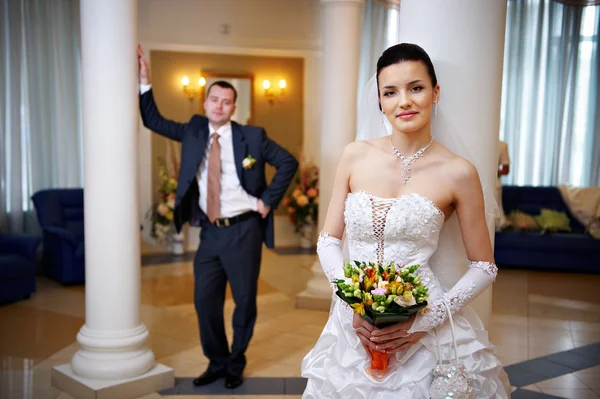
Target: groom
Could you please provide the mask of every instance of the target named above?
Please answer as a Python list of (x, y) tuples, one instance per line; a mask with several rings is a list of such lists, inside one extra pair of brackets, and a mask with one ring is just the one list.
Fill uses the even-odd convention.
[[(140, 110), (144, 125), (151, 130), (168, 138), (181, 142), (181, 165), (178, 180), (174, 216), (175, 227), (179, 232), (185, 222), (201, 226), (200, 244), (194, 260), (195, 292), (195, 306), (199, 322), (201, 342), (204, 353), (210, 362), (206, 371), (193, 381), (196, 386), (205, 385), (225, 376), (225, 387), (232, 390), (243, 383), (243, 371), (246, 364), (245, 352), (251, 338), (257, 314), (256, 296), (263, 242), (270, 248), (274, 246), (272, 209), (276, 208), (292, 180), (298, 166), (296, 159), (283, 148), (268, 138), (263, 128), (240, 125), (230, 120), (235, 110), (237, 93), (233, 86), (223, 81), (215, 82), (208, 88), (204, 105), (206, 116), (195, 115), (186, 123), (179, 123), (163, 118), (156, 107), (153, 96), (148, 63), (142, 49), (138, 47), (140, 90)], [(230, 351), (225, 333), (223, 311), (227, 280), (229, 282), (235, 303), (233, 318), (234, 337)], [(270, 185), (265, 182), (265, 163), (275, 166), (277, 171)]]

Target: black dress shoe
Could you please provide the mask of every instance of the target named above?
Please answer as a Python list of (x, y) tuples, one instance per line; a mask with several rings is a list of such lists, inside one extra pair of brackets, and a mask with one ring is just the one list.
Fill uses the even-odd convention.
[(196, 386), (202, 386), (210, 384), (215, 381), (226, 376), (226, 372), (224, 371), (216, 372), (212, 372), (207, 370), (197, 378), (193, 380), (193, 384)]
[(244, 379), (242, 374), (237, 374), (227, 373), (226, 377), (225, 387), (228, 389), (234, 389), (238, 387), (243, 383)]

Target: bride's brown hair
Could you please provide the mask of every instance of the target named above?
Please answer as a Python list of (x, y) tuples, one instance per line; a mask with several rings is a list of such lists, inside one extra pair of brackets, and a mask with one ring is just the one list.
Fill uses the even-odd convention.
[(388, 48), (382, 54), (377, 63), (377, 83), (379, 88), (379, 83), (378, 78), (381, 70), (389, 66), (405, 61), (421, 61), (426, 67), (432, 83), (432, 87), (437, 86), (437, 79), (432, 61), (423, 48), (415, 44), (409, 43), (401, 43)]

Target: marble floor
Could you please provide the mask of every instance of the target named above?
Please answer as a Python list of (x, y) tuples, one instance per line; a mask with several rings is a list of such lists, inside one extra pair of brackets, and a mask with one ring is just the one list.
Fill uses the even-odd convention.
[[(590, 275), (507, 270), (501, 269), (493, 293), (493, 313), (490, 329), (490, 340), (497, 345), (499, 358), (507, 365), (525, 365), (527, 360), (545, 357), (600, 342), (600, 275)], [(50, 371), (53, 366), (68, 362), (78, 348), (74, 338), (84, 322), (84, 286), (63, 287), (46, 278), (39, 278), (37, 292), (28, 300), (0, 306), (0, 399), (22, 399), (71, 398), (50, 385)], [(314, 344), (328, 316), (329, 312), (295, 309), (295, 295), (304, 289), (312, 274), (310, 268), (315, 259), (314, 254), (292, 254), (265, 250), (259, 286), (259, 314), (254, 337), (247, 353), (248, 365), (245, 373), (246, 377), (300, 377), (300, 361)], [(198, 341), (198, 329), (193, 303), (193, 277), (191, 261), (171, 262), (163, 257), (166, 263), (149, 262), (142, 270), (141, 319), (150, 331), (149, 345), (159, 362), (174, 368), (176, 377), (192, 377), (202, 373), (207, 365)], [(532, 380), (537, 382), (521, 387), (513, 397), (600, 398), (600, 366), (588, 367), (565, 368), (558, 377)], [(221, 398), (300, 398), (299, 395), (244, 395), (217, 395)], [(156, 393), (143, 398), (206, 398), (215, 396), (163, 395)], [(233, 308), (232, 298), (228, 293), (225, 317), (230, 320)], [(232, 337), (229, 324), (226, 331)], [(599, 346), (590, 345), (595, 351)]]

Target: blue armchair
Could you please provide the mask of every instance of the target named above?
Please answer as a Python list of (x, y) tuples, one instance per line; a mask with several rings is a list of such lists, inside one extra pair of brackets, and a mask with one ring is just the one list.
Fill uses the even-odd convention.
[(24, 298), (28, 298), (32, 293), (36, 291), (36, 250), (41, 241), (40, 237), (22, 235), (4, 234), (0, 233), (0, 303), (8, 302)]
[(38, 221), (43, 231), (43, 269), (45, 275), (65, 285), (85, 282), (85, 257), (84, 234), (84, 200), (83, 189), (48, 189), (36, 192), (32, 198), (36, 211)]

